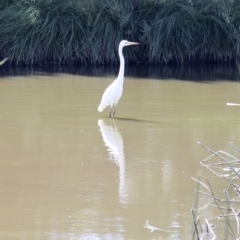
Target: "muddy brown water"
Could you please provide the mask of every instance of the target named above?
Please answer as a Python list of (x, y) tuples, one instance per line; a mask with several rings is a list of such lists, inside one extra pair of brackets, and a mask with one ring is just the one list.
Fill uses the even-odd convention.
[(3, 77), (0, 82), (0, 207), (0, 239), (159, 239), (166, 238), (171, 233), (160, 231), (152, 231), (144, 227), (147, 221), (152, 226), (166, 230), (175, 231), (184, 239), (190, 239), (192, 231), (192, 219), (190, 210), (194, 205), (194, 190), (196, 183), (190, 177), (208, 176), (212, 174), (198, 163), (210, 154), (197, 143), (199, 141), (214, 150), (222, 149), (228, 151), (229, 147), (225, 142), (233, 142), (235, 146), (240, 146), (240, 107), (226, 106), (227, 102), (240, 102), (240, 86), (238, 82), (218, 81), (201, 83), (188, 81), (125, 78), (124, 93), (117, 107), (115, 120), (108, 119), (109, 109), (100, 114), (97, 110), (103, 92), (113, 78), (87, 77), (63, 74), (57, 74), (48, 76)]

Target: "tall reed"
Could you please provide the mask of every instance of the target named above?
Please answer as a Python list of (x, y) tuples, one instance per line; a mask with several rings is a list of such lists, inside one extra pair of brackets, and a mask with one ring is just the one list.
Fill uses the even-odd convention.
[(240, 57), (240, 5), (238, 0), (181, 0), (134, 0), (130, 1), (124, 0), (51, 0), (38, 1), (32, 0), (3, 0), (0, 10), (0, 57), (8, 57), (10, 63), (21, 64), (43, 64), (47, 63), (68, 64), (114, 64), (118, 62), (117, 47), (120, 40), (125, 39), (138, 41), (142, 44), (136, 49), (125, 49), (126, 60), (131, 62), (156, 63), (210, 62), (230, 62)]

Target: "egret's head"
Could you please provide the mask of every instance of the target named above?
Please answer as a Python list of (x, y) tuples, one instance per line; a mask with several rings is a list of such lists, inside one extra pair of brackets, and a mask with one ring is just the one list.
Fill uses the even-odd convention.
[(126, 40), (122, 40), (119, 45), (119, 47), (123, 47), (131, 45), (136, 45), (140, 43), (135, 42), (131, 42)]

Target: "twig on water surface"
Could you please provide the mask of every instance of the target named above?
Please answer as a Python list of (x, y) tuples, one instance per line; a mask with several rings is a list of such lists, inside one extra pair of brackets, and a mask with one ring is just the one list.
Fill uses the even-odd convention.
[(232, 182), (233, 187), (236, 191), (239, 196), (240, 194), (240, 187), (237, 185), (233, 183)]
[[(239, 197), (240, 193), (240, 188), (236, 183), (235, 185), (234, 181), (239, 179), (238, 178), (236, 175), (235, 177), (231, 179), (232, 180), (227, 179), (229, 182), (228, 187), (226, 189), (227, 193), (230, 189), (231, 186), (236, 192)], [(240, 200), (231, 200), (231, 202), (240, 202)]]
[[(213, 196), (212, 195), (205, 192), (200, 191), (196, 190), (194, 190), (194, 191), (202, 194), (212, 199), (211, 200), (211, 201), (203, 206), (204, 207), (198, 208), (198, 210), (202, 210), (207, 208), (208, 206), (212, 206), (216, 207), (212, 204)], [(215, 199), (215, 200), (220, 202), (222, 200), (218, 199)]]
[[(205, 146), (198, 142), (201, 146), (205, 148), (209, 151), (213, 153), (212, 155), (205, 159), (200, 162), (201, 164), (209, 166), (214, 166), (223, 165), (227, 163), (225, 162), (230, 163), (240, 163), (239, 159), (226, 152), (220, 150), (216, 152), (214, 152), (214, 151), (210, 149), (205, 147)], [(220, 158), (225, 161), (223, 164), (222, 162), (211, 164), (203, 164), (207, 161), (213, 157), (214, 156), (220, 157)], [(230, 162), (229, 162), (218, 153), (226, 154), (225, 155), (227, 156), (233, 159), (235, 160)]]
[(0, 62), (0, 66), (4, 64), (8, 59), (9, 58), (5, 58), (1, 61)]
[(236, 147), (231, 143), (226, 143), (235, 149), (236, 150), (240, 152), (240, 149)]
[[(194, 191), (202, 194), (211, 198), (212, 198), (211, 194), (209, 194), (205, 192), (199, 190), (195, 190), (194, 188)], [(217, 199), (217, 200), (221, 201), (218, 199)], [(210, 204), (205, 204), (208, 205)]]
[(231, 211), (232, 211), (234, 216), (236, 220), (237, 226), (237, 232), (236, 234), (239, 238), (239, 220), (238, 215), (239, 217), (239, 211), (237, 214), (236, 212), (234, 208), (233, 208), (231, 204), (231, 200), (227, 191), (223, 191), (225, 192), (225, 197), (228, 201), (229, 207), (230, 205)]
[(199, 218), (196, 219), (195, 212), (194, 208), (193, 210), (192, 208), (191, 211), (193, 218), (194, 229), (192, 238), (193, 240), (196, 232), (197, 238), (198, 240), (200, 239), (199, 237), (198, 228), (198, 224), (200, 227), (201, 233), (202, 231), (202, 230)]
[(144, 228), (146, 228), (150, 230), (150, 233), (155, 231), (158, 230), (156, 231), (161, 231), (169, 233), (178, 233), (176, 231), (172, 231), (166, 230), (159, 228), (153, 226), (149, 224), (148, 220), (147, 220), (144, 226)]
[[(219, 208), (217, 209), (221, 210), (219, 209), (227, 211), (231, 211), (231, 209), (230, 208), (222, 207), (218, 205), (211, 204), (209, 205), (215, 208)], [(225, 203), (227, 201), (222, 201), (224, 200), (220, 201), (221, 203)], [(220, 216), (221, 216), (221, 215), (220, 214)], [(223, 216), (222, 215), (222, 217), (223, 217)]]
[[(231, 230), (231, 232), (227, 229), (226, 229), (233, 238), (234, 236), (234, 232), (230, 223), (229, 222), (228, 218), (226, 216), (223, 212), (221, 207), (220, 207), (218, 203), (215, 199), (215, 197), (213, 198), (217, 207), (220, 212), (221, 212), (222, 216), (227, 224), (229, 229)], [(208, 181), (207, 179), (207, 181), (208, 185), (210, 190), (211, 190), (211, 193), (214, 197), (214, 194), (211, 187), (210, 183)]]
[[(216, 239), (216, 236), (212, 229), (212, 227), (209, 223), (207, 219), (205, 219), (206, 225), (206, 232), (205, 234), (201, 226), (201, 224), (199, 218), (196, 219), (195, 212), (194, 214), (195, 210), (193, 209), (191, 210), (194, 221), (194, 230), (193, 234), (192, 239), (194, 239), (195, 233), (198, 240), (204, 239), (206, 238), (202, 236), (207, 236), (209, 237), (207, 239), (212, 240)], [(200, 231), (199, 233), (198, 227), (199, 225)], [(211, 239), (209, 238), (211, 235), (212, 237)]]
[(157, 230), (161, 231), (161, 229), (150, 225), (148, 221), (149, 220), (147, 220), (144, 226), (144, 228), (150, 229), (150, 233), (156, 231)]
[(200, 181), (192, 177), (191, 178), (202, 185), (210, 191), (207, 186), (207, 185)]
[(210, 231), (210, 235), (211, 233), (213, 237), (211, 240), (214, 240), (216, 237), (215, 233), (213, 232), (212, 227), (209, 223), (207, 219), (205, 219), (206, 224), (207, 228), (207, 233), (209, 234), (208, 230)]
[[(216, 198), (211, 185), (207, 179), (207, 184), (206, 184), (194, 178), (191, 178), (196, 181), (207, 190), (207, 192), (198, 190), (197, 188), (196, 192), (203, 194), (208, 197), (211, 197), (211, 202), (207, 206), (215, 207), (218, 211), (218, 219), (222, 221), (219, 223), (219, 227), (223, 228), (228, 238), (223, 238), (226, 239), (240, 240), (240, 224), (239, 220), (240, 216), (240, 212), (239, 209), (234, 209), (233, 204), (237, 204), (240, 202), (239, 198), (240, 194), (240, 186), (239, 186), (233, 182), (240, 179), (240, 160), (228, 153), (220, 150), (216, 152), (207, 147), (199, 142), (198, 142), (202, 147), (211, 152), (211, 156), (202, 161), (201, 160), (201, 164), (206, 167), (219, 177), (226, 179), (228, 183), (224, 191), (224, 199), (220, 199)], [(217, 238), (213, 226), (208, 219), (205, 219), (206, 230), (200, 232), (201, 226), (200, 222), (199, 217), (197, 219), (192, 209), (192, 213), (194, 218), (194, 226), (195, 228), (192, 240), (193, 239), (209, 239), (213, 240)], [(232, 199), (228, 196), (231, 190), (235, 191), (237, 194), (237, 199)], [(240, 152), (240, 149), (236, 147), (229, 143), (229, 145), (239, 152)], [(213, 171), (214, 168), (220, 169), (222, 171), (220, 173)], [(217, 157), (217, 161), (216, 159), (206, 162), (213, 157)], [(229, 171), (226, 175), (222, 173)], [(220, 158), (222, 162), (218, 162)], [(224, 204), (224, 206), (220, 206)]]
[[(192, 179), (199, 183), (203, 186), (211, 193), (211, 191), (208, 187), (207, 185), (200, 181), (192, 177)], [(199, 190), (195, 190), (195, 191), (203, 194), (211, 198), (213, 198), (213, 195), (207, 193)], [(215, 200), (220, 201), (220, 199), (216, 198), (215, 199)]]
[(231, 106), (240, 106), (240, 104), (238, 103), (226, 103), (226, 105)]
[[(231, 155), (223, 151), (221, 151), (215, 152), (209, 148), (199, 142), (197, 143), (199, 144), (204, 148), (209, 151), (214, 155), (215, 155), (224, 161), (235, 173), (238, 177), (239, 179), (240, 177), (240, 176), (238, 172), (237, 172), (235, 168), (232, 167), (230, 163), (231, 163), (233, 162), (229, 162), (223, 157), (219, 154), (218, 154), (219, 152), (222, 153), (226, 154), (226, 155), (231, 157), (239, 162), (239, 160)], [(201, 164), (203, 162), (202, 160)]]

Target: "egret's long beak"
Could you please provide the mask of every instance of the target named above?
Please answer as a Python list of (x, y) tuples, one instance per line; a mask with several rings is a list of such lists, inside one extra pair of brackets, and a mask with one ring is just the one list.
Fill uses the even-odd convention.
[(9, 58), (5, 58), (0, 62), (0, 66), (4, 64), (8, 59)]
[(133, 42), (128, 42), (128, 45), (137, 45), (141, 43)]

